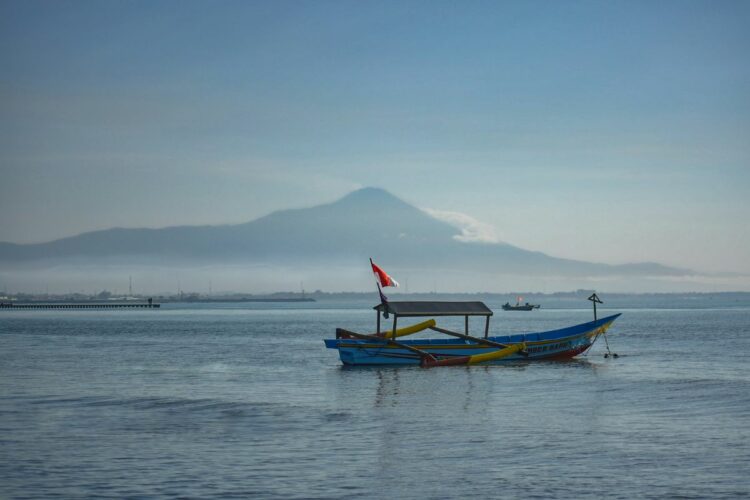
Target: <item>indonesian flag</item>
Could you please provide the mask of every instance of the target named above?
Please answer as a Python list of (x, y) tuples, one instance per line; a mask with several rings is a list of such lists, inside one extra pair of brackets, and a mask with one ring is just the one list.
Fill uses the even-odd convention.
[(372, 258), (370, 260), (373, 272), (380, 286), (385, 287), (391, 286), (394, 287), (398, 287), (399, 283), (391, 277), (384, 271), (378, 266), (372, 262)]

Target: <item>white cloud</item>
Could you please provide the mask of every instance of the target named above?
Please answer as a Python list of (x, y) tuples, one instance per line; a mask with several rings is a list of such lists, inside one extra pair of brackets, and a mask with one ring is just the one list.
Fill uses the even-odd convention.
[(469, 215), (459, 212), (450, 211), (427, 208), (421, 208), (424, 212), (437, 219), (452, 225), (462, 232), (453, 237), (458, 241), (472, 243), (498, 243), (501, 241), (495, 227), (487, 223), (480, 221)]

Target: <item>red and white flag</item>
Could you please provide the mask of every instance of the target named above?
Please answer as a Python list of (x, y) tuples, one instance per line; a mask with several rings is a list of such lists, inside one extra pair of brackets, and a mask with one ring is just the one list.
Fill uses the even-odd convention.
[(378, 266), (372, 262), (372, 258), (370, 260), (373, 272), (380, 286), (385, 287), (391, 286), (394, 287), (398, 287), (399, 283), (391, 277), (383, 270)]

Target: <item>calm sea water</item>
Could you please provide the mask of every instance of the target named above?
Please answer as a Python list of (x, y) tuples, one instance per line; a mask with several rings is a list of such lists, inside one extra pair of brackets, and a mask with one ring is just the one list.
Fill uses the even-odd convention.
[[(539, 362), (486, 367), (343, 369), (335, 351), (324, 349), (322, 338), (332, 336), (336, 325), (369, 332), (375, 320), (369, 304), (317, 303), (298, 308), (280, 305), (168, 305), (157, 311), (0, 311), (0, 498), (94, 497), (423, 498), (489, 497), (528, 498), (664, 498), (732, 498), (750, 495), (750, 371), (750, 308), (704, 309), (626, 309), (611, 330), (610, 342), (620, 359), (603, 359), (604, 342), (597, 343), (589, 355), (570, 362)], [(546, 330), (590, 320), (590, 310), (541, 310), (528, 313), (496, 313), (492, 333)]]

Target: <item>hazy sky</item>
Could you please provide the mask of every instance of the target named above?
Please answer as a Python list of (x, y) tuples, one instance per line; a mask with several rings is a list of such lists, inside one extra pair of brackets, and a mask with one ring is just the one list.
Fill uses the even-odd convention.
[(331, 201), (360, 186), (379, 186), (422, 208), (453, 212), (453, 219), (473, 218), (490, 237), (557, 256), (613, 263), (652, 261), (706, 271), (750, 271), (750, 2), (557, 2), (359, 2), (23, 1), (0, 4), (0, 241), (37, 242), (100, 228), (243, 222), (281, 208), (307, 206)]

